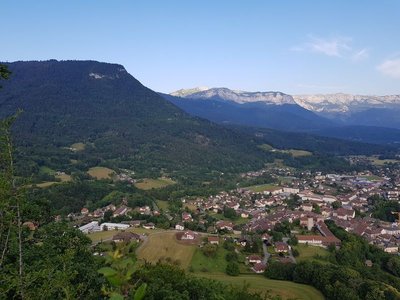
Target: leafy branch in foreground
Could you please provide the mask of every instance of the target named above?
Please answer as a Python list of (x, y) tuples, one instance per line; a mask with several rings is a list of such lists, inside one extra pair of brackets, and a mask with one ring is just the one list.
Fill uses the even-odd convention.
[(136, 260), (134, 255), (129, 253), (135, 248), (126, 245), (118, 247), (115, 251), (107, 253), (106, 260), (107, 266), (100, 269), (97, 271), (107, 279), (109, 286), (103, 286), (102, 292), (110, 298), (108, 299), (114, 300), (127, 299), (140, 300), (144, 298), (146, 292), (147, 284), (142, 282), (140, 285), (140, 279), (132, 284), (132, 276), (135, 271), (135, 264)]

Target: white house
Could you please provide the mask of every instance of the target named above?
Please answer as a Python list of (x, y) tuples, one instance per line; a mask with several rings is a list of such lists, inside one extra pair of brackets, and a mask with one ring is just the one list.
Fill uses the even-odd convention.
[(183, 236), (182, 234), (181, 240), (194, 240), (196, 236), (196, 234), (192, 231), (187, 231), (185, 232), (184, 232)]
[(384, 246), (384, 251), (388, 253), (397, 253), (399, 249), (399, 247), (398, 246), (389, 244), (389, 245)]
[(183, 225), (179, 223), (175, 225), (175, 229), (178, 230), (182, 231), (183, 229), (184, 231), (184, 225)]
[(153, 223), (147, 223), (142, 226), (144, 229), (155, 229), (155, 224)]
[(103, 231), (106, 229), (109, 230), (124, 230), (130, 227), (130, 225), (129, 224), (113, 223), (102, 223), (100, 226)]

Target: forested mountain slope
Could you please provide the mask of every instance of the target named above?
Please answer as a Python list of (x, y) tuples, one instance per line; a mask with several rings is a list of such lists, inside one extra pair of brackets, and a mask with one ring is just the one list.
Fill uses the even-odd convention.
[(187, 170), (222, 171), (234, 171), (261, 167), (269, 155), (258, 149), (250, 137), (201, 119), (192, 117), (144, 86), (126, 71), (123, 66), (92, 61), (50, 61), (15, 62), (7, 64), (12, 74), (9, 80), (4, 82), (0, 98), (0, 117), (12, 114), (20, 107), (25, 112), (19, 117), (14, 127), (16, 141), (20, 146), (20, 153), (25, 159), (35, 157), (34, 161), (24, 164), (25, 168), (35, 168), (46, 160), (52, 159), (62, 163), (72, 155), (63, 147), (69, 147), (72, 143), (83, 142), (87, 146), (85, 150), (75, 155), (89, 165), (95, 165), (107, 161), (112, 162), (115, 166), (129, 168), (139, 172), (151, 170), (158, 172), (162, 169), (168, 171)]

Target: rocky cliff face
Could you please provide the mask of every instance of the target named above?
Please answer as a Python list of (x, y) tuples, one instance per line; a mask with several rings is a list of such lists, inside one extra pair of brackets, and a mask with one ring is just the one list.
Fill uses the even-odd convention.
[(289, 104), (296, 104), (292, 96), (279, 92), (255, 92), (235, 91), (225, 88), (213, 88), (209, 89), (199, 90), (199, 87), (194, 89), (184, 90), (180, 90), (171, 94), (171, 95), (194, 99), (209, 99), (216, 100), (231, 101), (242, 104), (244, 103), (261, 102), (268, 104), (278, 105)]
[(171, 93), (170, 95), (178, 97), (185, 97), (195, 93), (205, 91), (210, 89), (207, 87), (194, 87), (196, 88), (186, 89), (181, 89)]

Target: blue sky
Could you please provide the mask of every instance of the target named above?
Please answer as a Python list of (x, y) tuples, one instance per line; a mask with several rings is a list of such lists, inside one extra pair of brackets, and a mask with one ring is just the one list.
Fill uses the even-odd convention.
[(198, 86), (223, 87), (253, 91), (277, 90), (292, 94), (341, 92), (364, 94), (400, 94), (400, 1), (355, 1), (285, 1), (256, 1), (191, 0), (171, 1), (121, 1), (82, 0), (78, 1), (14, 1), (0, 2), (2, 24), (1, 29), (0, 61), (62, 59), (89, 59), (122, 64), (135, 77), (145, 85), (157, 91), (170, 92), (177, 89)]

